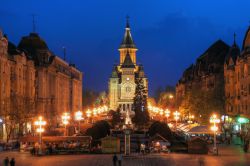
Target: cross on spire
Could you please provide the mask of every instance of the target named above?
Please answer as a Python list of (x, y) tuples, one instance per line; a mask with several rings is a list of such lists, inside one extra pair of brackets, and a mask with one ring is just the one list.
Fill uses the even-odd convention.
[(126, 19), (126, 28), (130, 28), (129, 24), (129, 20), (130, 18), (127, 14)]

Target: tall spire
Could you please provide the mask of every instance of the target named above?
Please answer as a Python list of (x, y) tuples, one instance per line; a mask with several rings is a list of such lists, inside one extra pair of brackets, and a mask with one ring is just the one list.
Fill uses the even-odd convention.
[(134, 44), (130, 30), (129, 19), (128, 15), (126, 18), (126, 25), (124, 37), (120, 46), (120, 48), (136, 48), (135, 44)]

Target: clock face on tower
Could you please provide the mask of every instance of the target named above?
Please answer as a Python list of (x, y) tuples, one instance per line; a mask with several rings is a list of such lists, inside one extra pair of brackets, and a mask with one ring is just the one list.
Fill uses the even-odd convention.
[(121, 90), (122, 88), (121, 93), (121, 98), (128, 99), (133, 99), (134, 95), (134, 85), (130, 83), (126, 83), (122, 85)]
[(130, 93), (131, 92), (131, 88), (132, 87), (128, 86), (124, 89), (126, 89), (126, 93)]

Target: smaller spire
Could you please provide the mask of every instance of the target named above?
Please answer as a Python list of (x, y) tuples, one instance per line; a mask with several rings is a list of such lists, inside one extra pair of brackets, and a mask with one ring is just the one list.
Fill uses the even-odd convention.
[(113, 67), (111, 77), (114, 78), (118, 78), (117, 68), (116, 65), (113, 65)]
[(127, 53), (124, 60), (123, 65), (122, 63), (122, 68), (135, 68), (135, 66), (132, 61), (131, 57), (130, 56), (128, 51)]
[(234, 31), (234, 45), (236, 45), (236, 33)]

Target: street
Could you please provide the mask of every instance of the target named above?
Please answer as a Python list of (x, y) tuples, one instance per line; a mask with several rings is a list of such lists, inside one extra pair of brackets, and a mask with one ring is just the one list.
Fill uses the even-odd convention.
[[(214, 156), (211, 154), (206, 155), (180, 154), (174, 153), (166, 154), (162, 154), (138, 155), (132, 155), (128, 157), (124, 157), (122, 165), (129, 166), (161, 166), (165, 165), (178, 166), (186, 165), (184, 166), (195, 166), (206, 165), (217, 166), (221, 165), (230, 166), (241, 166), (250, 165), (250, 153), (246, 154), (243, 152), (240, 146), (219, 146), (219, 156)], [(0, 152), (1, 165), (4, 158), (8, 156), (10, 158), (15, 157), (17, 166), (69, 166), (67, 165), (74, 166), (112, 166), (112, 155), (102, 154), (104, 155), (90, 155), (86, 154), (80, 155), (59, 155), (36, 157), (32, 156), (28, 153), (12, 152)]]

